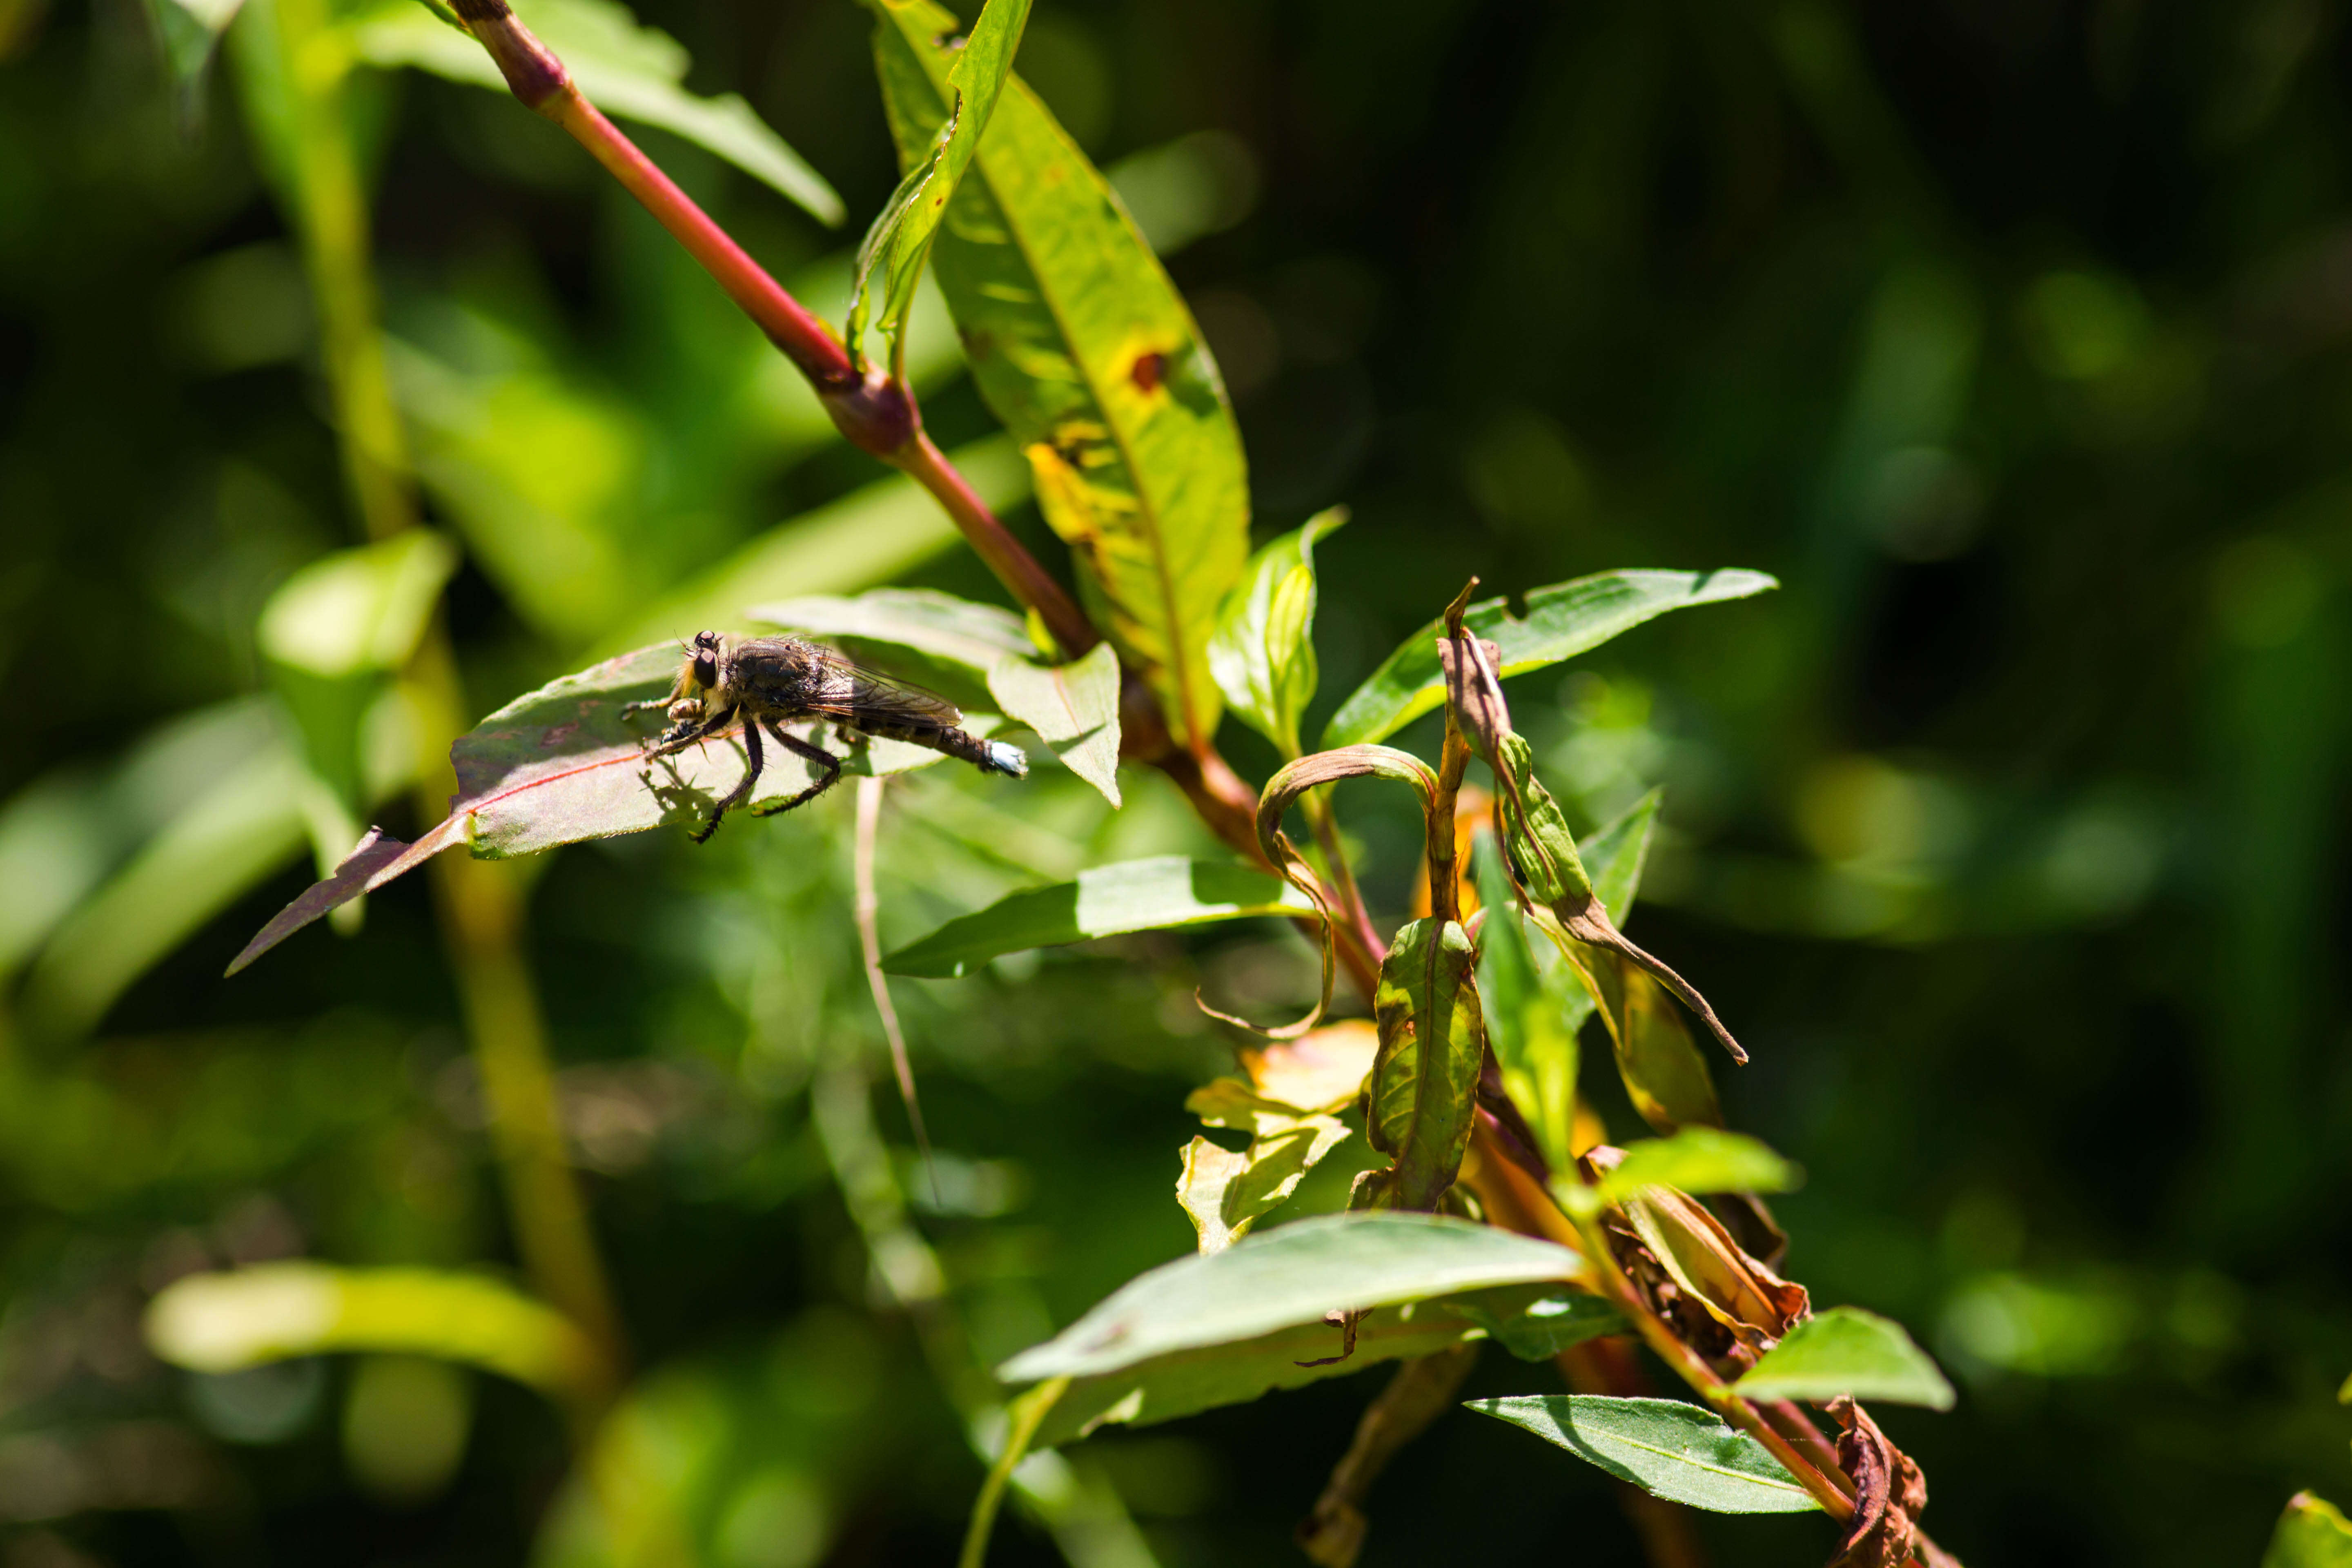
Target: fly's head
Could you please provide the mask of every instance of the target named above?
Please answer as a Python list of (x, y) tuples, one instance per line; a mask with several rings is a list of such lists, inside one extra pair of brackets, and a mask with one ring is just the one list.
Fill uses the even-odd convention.
[(675, 695), (681, 698), (698, 697), (720, 685), (724, 656), (724, 638), (720, 633), (709, 629), (695, 633), (687, 648), (687, 658), (679, 675), (679, 688)]
[(707, 630), (698, 632), (682, 647), (683, 657), (664, 710), (668, 725), (656, 742), (665, 744), (679, 738), (701, 724), (710, 708), (712, 692), (722, 685), (725, 662), (724, 642), (720, 633)]

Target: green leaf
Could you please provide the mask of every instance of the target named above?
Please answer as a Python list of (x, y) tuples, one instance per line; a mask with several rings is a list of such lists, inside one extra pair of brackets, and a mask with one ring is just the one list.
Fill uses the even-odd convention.
[[(733, 93), (709, 99), (688, 92), (681, 86), (691, 63), (686, 50), (666, 33), (638, 26), (628, 9), (609, 0), (528, 0), (518, 14), (564, 63), (575, 84), (588, 100), (613, 117), (657, 127), (702, 147), (763, 182), (828, 226), (837, 226), (845, 216), (842, 201), (826, 182)], [(393, 0), (348, 23), (359, 59), (383, 68), (414, 67), (453, 80), (506, 92), (509, 86), (482, 47), (409, 0)]]
[(1461, 1308), (1513, 1356), (1528, 1363), (1548, 1361), (1574, 1345), (1598, 1336), (1628, 1332), (1628, 1326), (1617, 1310), (1597, 1297), (1580, 1293), (1566, 1293), (1540, 1298), (1516, 1314), (1503, 1315), (1466, 1300)]
[(184, 126), (198, 124), (204, 103), (204, 89), (221, 37), (237, 14), (243, 0), (146, 0), (145, 9), (158, 39)]
[(269, 597), (257, 625), (260, 649), (278, 662), (322, 677), (336, 678), (399, 668), (417, 646), (443, 587), (458, 564), (457, 550), (444, 537), (425, 529), (411, 529), (394, 538), (331, 554), (299, 570)]
[(1789, 1513), (1816, 1510), (1820, 1505), (1755, 1438), (1733, 1430), (1703, 1407), (1675, 1401), (1591, 1395), (1496, 1397), (1469, 1402), (1466, 1407), (1525, 1428), (1656, 1497), (1710, 1511), (1738, 1514)]
[[(1721, 1125), (1722, 1116), (1709, 1068), (1679, 1012), (1666, 1003), (1661, 987), (1648, 973), (1619, 953), (1573, 942), (1555, 922), (1539, 922), (1559, 955), (1549, 972), (1560, 992), (1571, 1029), (1598, 1011), (1609, 1035), (1615, 1064), (1632, 1103), (1648, 1124), (1663, 1135), (1687, 1125)], [(1622, 922), (1633, 906), (1663, 795), (1654, 789), (1622, 816), (1578, 845), (1597, 895), (1613, 920)]]
[(1412, 1210), (1432, 1209), (1454, 1181), (1475, 1121), (1476, 1084), (1484, 1057), (1485, 1037), (1471, 943), (1459, 922), (1419, 920), (1401, 928), (1380, 971), (1373, 1005), (1381, 1040), (1368, 1089), (1367, 1136), (1374, 1148), (1393, 1157), (1393, 1168), (1381, 1176), (1383, 1204)]
[(1579, 852), (1593, 887), (1612, 919), (1622, 926), (1630, 915), (1653, 838), (1654, 826), (1663, 804), (1663, 789), (1654, 788), (1618, 817), (1579, 842)]
[(1898, 1323), (1856, 1308), (1843, 1307), (1823, 1311), (1798, 1324), (1735, 1383), (1736, 1391), (1750, 1398), (1825, 1401), (1843, 1395), (1949, 1410), (1956, 1400), (1952, 1387), (1934, 1363)]
[[(680, 655), (675, 644), (662, 644), (617, 657), (511, 701), (457, 742), (451, 752), (459, 788), (447, 818), (410, 845), (372, 835), (335, 875), (311, 888), (266, 926), (230, 965), (234, 974), (289, 935), (360, 893), (374, 890), (451, 846), (463, 843), (477, 858), (505, 858), (673, 823), (699, 826), (749, 768), (738, 727), (673, 756), (647, 759), (641, 743), (657, 729), (658, 715), (623, 717), (626, 703), (660, 697), (670, 689)], [(845, 774), (881, 776), (945, 761), (941, 753), (913, 744), (868, 738), (843, 752)], [(771, 744), (760, 782), (746, 804), (751, 809), (802, 792), (820, 775), (806, 760)], [(821, 747), (827, 739), (824, 722), (814, 721), (806, 731)]]
[(1040, 1447), (1063, 1444), (1108, 1425), (1145, 1426), (1259, 1398), (1266, 1393), (1349, 1375), (1385, 1363), (1428, 1356), (1486, 1337), (1541, 1335), (1528, 1321), (1529, 1299), (1547, 1291), (1543, 1285), (1519, 1285), (1375, 1309), (1358, 1317), (1353, 1352), (1343, 1356), (1344, 1331), (1318, 1318), (1253, 1338), (1168, 1352), (1112, 1372), (1074, 1379), (1035, 1441)]
[[(1239, 435), (1213, 359), (1181, 299), (1097, 172), (1018, 78), (1006, 84), (971, 166), (952, 198), (931, 259), (983, 398), (1029, 458), (1045, 520), (1076, 553), (1082, 595), (1097, 621), (1160, 699), (1176, 739), (1197, 751), (1212, 743), (1220, 705), (1206, 651), (1221, 607), (1248, 556), (1248, 493)], [(903, 167), (921, 162), (946, 116), (957, 52), (936, 42), (958, 28), (952, 15), (925, 0), (874, 0), (877, 67)]]
[(1241, 581), (1227, 596), (1209, 647), (1210, 665), (1223, 695), (1234, 712), (1276, 745), (1286, 760), (1301, 754), (1300, 721), (1318, 687), (1318, 672), (1312, 639), (1318, 589), (1312, 552), (1315, 543), (1348, 521), (1345, 508), (1332, 508), (1265, 545), (1247, 563)]
[(1573, 1127), (1579, 1052), (1572, 1003), (1590, 1004), (1581, 989), (1563, 984), (1558, 965), (1548, 973), (1538, 966), (1508, 876), (1490, 834), (1477, 839), (1479, 900), (1484, 909), (1477, 981), (1488, 1044), (1494, 1053), (1507, 1092), (1524, 1116), (1549, 1168), (1565, 1171), (1573, 1158)]
[[(1653, 789), (1618, 817), (1578, 843), (1579, 855), (1608, 914), (1621, 925), (1631, 915), (1663, 798), (1663, 789)], [(1570, 1028), (1578, 1029), (1600, 1006), (1588, 978), (1592, 964), (1580, 949), (1571, 963), (1556, 946), (1543, 950), (1538, 963), (1560, 1001)]]
[(1663, 987), (1640, 967), (1617, 953), (1588, 947), (1581, 950), (1584, 970), (1594, 978), (1619, 1074), (1635, 1110), (1654, 1131), (1669, 1135), (1685, 1127), (1720, 1127), (1723, 1119), (1710, 1069), (1679, 1011), (1667, 1002)]
[(951, 198), (982, 141), (1011, 68), (1030, 8), (1030, 0), (986, 0), (978, 20), (958, 50), (945, 79), (954, 97), (929, 152), (907, 174), (860, 245), (845, 338), (854, 359), (861, 357), (869, 310), (869, 281), (877, 265), (885, 267), (887, 289), (880, 323), (895, 356), (921, 273)]
[[(626, 635), (598, 645), (606, 652), (736, 622), (747, 605), (768, 604), (785, 595), (841, 592), (871, 586), (946, 552), (961, 539), (953, 523), (922, 489), (904, 475), (893, 475), (769, 531), (699, 577), (672, 591), (630, 623)], [(999, 437), (961, 447), (949, 457), (987, 504), (1001, 513), (1028, 495), (1027, 470), (1015, 451)]]
[(311, 1262), (289, 1262), (184, 1278), (159, 1293), (148, 1307), (144, 1327), (149, 1346), (160, 1359), (192, 1370), (223, 1373), (290, 1358), (346, 1352), (410, 1352), (473, 1364), (550, 1393), (578, 1392), (601, 1377), (600, 1360), (583, 1332), (554, 1310), (489, 1278), (422, 1268), (340, 1268)]
[(1163, 856), (1090, 868), (1070, 882), (1014, 893), (984, 910), (950, 921), (929, 936), (884, 958), (882, 968), (888, 973), (936, 978), (959, 977), (997, 955), (1037, 947), (1066, 944), (1097, 937), (1255, 916), (1312, 913), (1311, 903), (1275, 875), (1231, 864)]
[(988, 672), (987, 684), (999, 710), (1007, 717), (1030, 727), (1071, 770), (1101, 793), (1115, 809), (1122, 804), (1117, 779), (1120, 734), (1118, 708), (1121, 676), (1115, 647), (1103, 642), (1080, 659), (1056, 667), (1018, 658), (1003, 658)]
[(174, 813), (128, 862), (59, 924), (27, 975), (21, 1006), (28, 1025), (38, 1033), (72, 1037), (93, 1027), (130, 985), (205, 924), (293, 858), (305, 842), (306, 819), (299, 803), (304, 769), (281, 739), (265, 722), (247, 756), (192, 787), (183, 808)]
[[(1513, 616), (1500, 596), (1467, 607), (1464, 626), (1471, 636), (1494, 641), (1501, 647), (1500, 675), (1506, 678), (1572, 658), (1667, 611), (1750, 596), (1779, 586), (1774, 579), (1759, 573), (1728, 568), (1709, 573), (1639, 570), (1612, 571), (1528, 592), (1525, 617)], [(1444, 701), (1444, 682), (1435, 644), (1444, 634), (1443, 621), (1433, 621), (1402, 644), (1340, 707), (1324, 731), (1324, 748), (1382, 739)]]
[(1601, 1202), (1617, 1202), (1638, 1195), (1645, 1187), (1671, 1187), (1688, 1194), (1724, 1192), (1771, 1193), (1791, 1190), (1802, 1181), (1800, 1170), (1754, 1138), (1712, 1127), (1689, 1126), (1664, 1139), (1635, 1141), (1626, 1148), (1623, 1159), (1594, 1187), (1575, 1187), (1573, 1191), (1596, 1194)]
[(2305, 1490), (2291, 1499), (2276, 1527), (2261, 1563), (2261, 1568), (2352, 1568), (2352, 1524), (2335, 1505)]
[(1189, 1256), (1150, 1270), (1124, 1285), (1054, 1339), (1021, 1353), (998, 1369), (1004, 1381), (1021, 1383), (1055, 1376), (1087, 1377), (1127, 1368), (1171, 1352), (1251, 1339), (1320, 1320), (1334, 1310), (1387, 1307), (1491, 1287), (1576, 1279), (1584, 1262), (1572, 1249), (1469, 1222), (1427, 1215), (1383, 1212), (1320, 1215), (1254, 1235), (1215, 1254)]
[(407, 661), (424, 634), (443, 587), (458, 564), (457, 550), (445, 537), (419, 527), (383, 542), (331, 554), (299, 570), (267, 602), (257, 621), (257, 642), (268, 662), (272, 682), (299, 737), (310, 776), (298, 792), (320, 873), (331, 871), (361, 835), (359, 815), (372, 804), (366, 780), (369, 718), (387, 688), (386, 676)]

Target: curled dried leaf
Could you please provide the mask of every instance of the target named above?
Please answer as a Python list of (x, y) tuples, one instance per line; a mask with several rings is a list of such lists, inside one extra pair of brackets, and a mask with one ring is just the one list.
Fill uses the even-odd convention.
[[(1742, 1248), (1717, 1217), (1694, 1198), (1669, 1187), (1652, 1187), (1623, 1204), (1622, 1224), (1612, 1215), (1608, 1226), (1621, 1266), (1684, 1339), (1713, 1361), (1741, 1370), (1811, 1312), (1809, 1293)], [(1585, 1162), (1595, 1174), (1605, 1174), (1624, 1159), (1623, 1150), (1603, 1147), (1588, 1152)]]
[(1917, 1466), (1890, 1443), (1857, 1402), (1846, 1395), (1831, 1402), (1826, 1408), (1843, 1431), (1836, 1445), (1841, 1466), (1856, 1485), (1855, 1507), (1848, 1532), (1828, 1568), (1900, 1568), (1911, 1559), (1917, 1541), (1916, 1518), (1927, 1502), (1927, 1484)]

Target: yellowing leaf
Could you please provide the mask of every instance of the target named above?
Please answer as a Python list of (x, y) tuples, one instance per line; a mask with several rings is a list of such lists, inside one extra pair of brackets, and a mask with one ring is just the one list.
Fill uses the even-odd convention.
[[(1206, 653), (1220, 609), (1247, 555), (1248, 495), (1240, 439), (1215, 364), (1183, 301), (1103, 178), (1019, 79), (1007, 81), (973, 160), (950, 202), (931, 258), (982, 396), (1028, 457), (1045, 519), (1077, 554), (1081, 594), (1097, 620), (1160, 697), (1178, 742), (1200, 751), (1211, 744), (1221, 706)], [(876, 0), (877, 67), (903, 168), (926, 158), (953, 99), (955, 17), (926, 0)]]

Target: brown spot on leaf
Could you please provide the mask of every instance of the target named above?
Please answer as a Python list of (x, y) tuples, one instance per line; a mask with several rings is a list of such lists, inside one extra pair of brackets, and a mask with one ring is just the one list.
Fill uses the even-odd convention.
[(560, 745), (576, 732), (580, 727), (578, 721), (569, 721), (551, 727), (545, 731), (541, 739), (540, 744), (544, 749), (551, 749)]
[(1129, 378), (1139, 391), (1149, 394), (1158, 390), (1164, 382), (1169, 362), (1166, 354), (1157, 350), (1138, 355), (1129, 367)]

